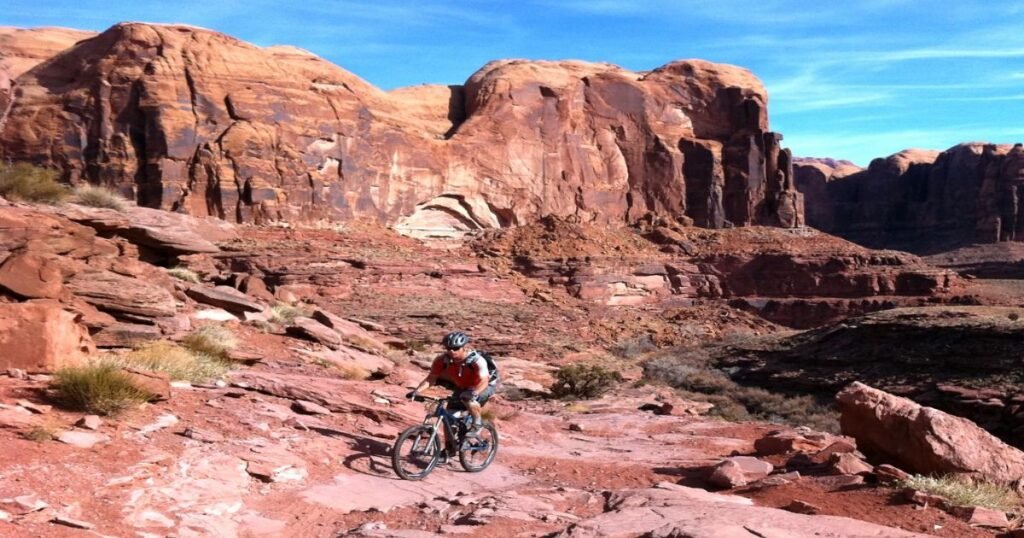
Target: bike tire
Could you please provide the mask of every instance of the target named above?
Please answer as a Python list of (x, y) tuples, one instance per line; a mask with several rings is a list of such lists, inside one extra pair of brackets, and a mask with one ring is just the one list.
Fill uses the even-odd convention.
[(417, 425), (408, 428), (399, 435), (392, 448), (392, 466), (397, 475), (403, 479), (413, 481), (421, 480), (431, 473), (438, 464), (442, 450), (439, 435), (434, 436), (432, 455), (424, 468), (418, 472), (410, 472), (403, 466), (404, 458), (402, 451), (405, 444), (409, 442), (414, 443), (421, 438), (424, 442), (428, 442), (433, 432), (433, 428), (425, 425)]
[(459, 454), (459, 459), (461, 467), (467, 472), (474, 473), (482, 471), (488, 467), (495, 459), (499, 445), (499, 438), (498, 433), (495, 427), (492, 423), (486, 421), (482, 424), (481, 433), (486, 435), (483, 439), (487, 444), (486, 449), (487, 453), (483, 461), (478, 463), (471, 460), (471, 457), (481, 451), (480, 447), (469, 444), (471, 440), (463, 440), (460, 447)]

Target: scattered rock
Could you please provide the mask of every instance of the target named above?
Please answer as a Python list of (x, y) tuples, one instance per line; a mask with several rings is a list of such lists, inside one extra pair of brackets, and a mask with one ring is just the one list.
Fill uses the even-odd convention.
[(841, 475), (853, 475), (870, 474), (875, 470), (872, 466), (851, 453), (843, 452), (845, 453), (833, 453), (830, 459), (830, 464), (829, 469), (832, 474)]
[(7, 371), (7, 375), (12, 378), (15, 379), (23, 380), (27, 379), (27, 374), (24, 369), (14, 368), (9, 368)]
[(904, 489), (903, 495), (906, 500), (914, 504), (922, 506), (934, 506), (942, 508), (949, 506), (949, 501), (944, 497), (937, 495), (928, 493), (911, 488)]
[(125, 348), (136, 347), (144, 343), (160, 339), (164, 334), (158, 326), (134, 323), (115, 322), (97, 331), (93, 336), (93, 340), (98, 347), (107, 348)]
[(0, 265), (0, 289), (6, 289), (21, 297), (28, 299), (46, 298), (53, 299), (59, 298), (64, 291), (63, 278), (60, 266), (52, 257), (48, 257), (32, 252), (24, 252), (12, 256)]
[(206, 443), (214, 443), (223, 442), (226, 438), (216, 431), (200, 429), (193, 427), (189, 427), (184, 430), (183, 435), (194, 440)]
[(793, 452), (815, 452), (823, 449), (824, 445), (823, 443), (824, 439), (810, 439), (797, 432), (786, 430), (777, 430), (768, 433), (763, 437), (755, 441), (754, 446), (756, 453), (762, 456), (780, 454), (785, 454)]
[(91, 430), (98, 430), (101, 426), (103, 422), (99, 416), (95, 415), (86, 415), (78, 420), (75, 425), (79, 427)]
[(10, 521), (11, 517), (9, 513), (5, 511), (1, 510), (0, 511), (0, 521)]
[(134, 433), (138, 437), (144, 437), (150, 434), (177, 424), (179, 420), (177, 416), (168, 413), (160, 416), (155, 421), (140, 428)]
[(44, 414), (48, 413), (52, 410), (52, 406), (48, 405), (35, 404), (35, 403), (22, 399), (16, 402), (18, 406), (22, 407), (28, 410), (33, 413), (38, 414)]
[(296, 400), (291, 406), (294, 411), (309, 415), (328, 415), (333, 413), (330, 410), (316, 403), (304, 400)]
[(264, 304), (245, 294), (229, 286), (221, 286), (211, 287), (199, 284), (192, 284), (184, 293), (197, 302), (220, 308), (237, 315), (242, 315), (246, 312), (261, 312), (266, 308)]
[(821, 512), (821, 508), (813, 504), (798, 500), (794, 500), (782, 509), (795, 513), (811, 515), (817, 514)]
[(216, 308), (214, 309), (206, 309), (195, 312), (191, 315), (193, 319), (201, 321), (215, 321), (219, 322), (234, 321), (238, 321), (239, 318), (233, 314), (223, 309)]
[(968, 420), (945, 413), (855, 382), (837, 395), (843, 432), (856, 438), (858, 444), (865, 452), (893, 462), (910, 471), (922, 474), (960, 474), (977, 475), (995, 483), (1010, 484), (1024, 475), (1024, 453), (1006, 444)]
[(774, 468), (772, 464), (747, 456), (737, 456), (726, 459), (715, 467), (708, 481), (713, 485), (729, 489), (744, 486), (750, 483), (767, 477)]
[(585, 430), (584, 426), (582, 424), (573, 422), (575, 423), (569, 423), (568, 429), (571, 431), (578, 432), (584, 432)]
[(903, 471), (889, 464), (883, 464), (876, 467), (874, 471), (879, 483), (886, 485), (896, 484), (910, 478), (910, 474)]
[(166, 373), (132, 368), (122, 368), (122, 373), (126, 375), (134, 386), (150, 394), (151, 396), (150, 401), (156, 401), (168, 400), (171, 396), (171, 389), (170, 378)]
[(46, 502), (42, 501), (35, 493), (31, 494), (19, 496), (12, 499), (8, 499), (3, 502), (13, 505), (13, 510), (18, 514), (23, 514), (43, 510), (49, 506)]
[(949, 510), (952, 514), (974, 526), (1002, 529), (1009, 527), (1009, 523), (1005, 512), (995, 510), (983, 507), (956, 507)]
[(834, 476), (829, 476), (813, 477), (812, 479), (822, 487), (828, 490), (839, 490), (859, 486), (865, 483), (864, 477), (860, 475), (836, 475)]
[(15, 429), (20, 429), (35, 424), (37, 419), (30, 411), (20, 407), (0, 407), (0, 428)]
[(66, 516), (57, 514), (51, 521), (51, 522), (75, 528), (84, 529), (90, 529), (95, 528), (93, 524)]
[(343, 339), (339, 333), (327, 326), (314, 319), (300, 316), (295, 318), (292, 326), (287, 329), (288, 334), (308, 339), (320, 343), (333, 349), (336, 349), (342, 345)]
[(91, 448), (97, 444), (109, 442), (111, 438), (106, 435), (94, 433), (74, 431), (66, 431), (57, 435), (56, 438), (60, 442), (81, 448), (87, 449)]

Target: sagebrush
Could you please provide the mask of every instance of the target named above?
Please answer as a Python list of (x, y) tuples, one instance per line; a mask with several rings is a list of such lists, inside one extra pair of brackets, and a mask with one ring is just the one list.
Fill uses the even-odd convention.
[(910, 488), (943, 497), (956, 506), (979, 506), (1002, 511), (1017, 511), (1021, 509), (1023, 501), (1019, 495), (1006, 486), (982, 481), (972, 481), (952, 475), (935, 477), (918, 475), (913, 475), (901, 483), (902, 487)]
[(77, 204), (93, 207), (111, 209), (120, 212), (125, 212), (127, 205), (127, 201), (120, 195), (111, 189), (104, 187), (89, 185), (82, 185), (77, 187), (73, 190), (74, 200)]

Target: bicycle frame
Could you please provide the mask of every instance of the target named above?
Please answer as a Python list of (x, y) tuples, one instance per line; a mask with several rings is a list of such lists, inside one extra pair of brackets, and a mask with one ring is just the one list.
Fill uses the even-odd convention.
[(427, 445), (430, 446), (434, 443), (439, 431), (443, 429), (445, 437), (445, 450), (450, 455), (458, 451), (457, 440), (455, 428), (464, 417), (468, 415), (468, 411), (460, 410), (453, 412), (448, 411), (447, 406), (448, 400), (437, 399), (433, 413), (424, 418), (423, 424), (432, 427), (432, 433)]

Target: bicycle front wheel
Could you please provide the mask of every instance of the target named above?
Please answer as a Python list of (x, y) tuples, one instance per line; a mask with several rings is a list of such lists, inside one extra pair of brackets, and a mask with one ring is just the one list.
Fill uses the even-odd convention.
[(460, 447), (459, 456), (460, 464), (466, 472), (480, 472), (492, 463), (497, 453), (499, 442), (498, 434), (494, 425), (489, 422), (484, 422), (477, 437), (464, 439)]
[(409, 428), (402, 432), (397, 439), (392, 449), (392, 465), (397, 475), (406, 480), (420, 480), (427, 476), (438, 464), (442, 449), (440, 440), (438, 435), (434, 435), (434, 428), (424, 425), (417, 425)]

